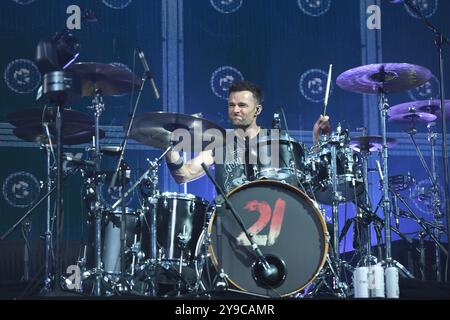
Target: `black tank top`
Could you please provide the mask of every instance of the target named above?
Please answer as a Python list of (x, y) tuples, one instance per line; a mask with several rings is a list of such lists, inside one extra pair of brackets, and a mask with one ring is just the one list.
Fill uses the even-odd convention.
[(234, 189), (250, 181), (254, 180), (254, 171), (257, 160), (257, 143), (259, 139), (259, 135), (258, 135), (252, 139), (245, 139), (234, 136), (234, 139), (229, 139), (228, 143), (225, 143), (221, 150), (223, 154), (216, 153), (214, 154), (215, 162), (215, 179), (227, 194)]

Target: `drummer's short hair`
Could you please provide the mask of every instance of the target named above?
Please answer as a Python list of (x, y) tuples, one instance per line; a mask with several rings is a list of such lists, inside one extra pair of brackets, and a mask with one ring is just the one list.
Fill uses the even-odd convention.
[(237, 80), (239, 81), (234, 81), (231, 85), (229, 89), (229, 95), (233, 92), (248, 91), (252, 92), (254, 97), (259, 105), (263, 102), (263, 97), (262, 90), (257, 86), (249, 81), (243, 80)]

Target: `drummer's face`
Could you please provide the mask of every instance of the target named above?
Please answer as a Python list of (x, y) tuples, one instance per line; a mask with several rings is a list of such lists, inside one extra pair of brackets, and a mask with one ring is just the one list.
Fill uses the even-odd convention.
[(228, 102), (228, 115), (230, 120), (235, 127), (247, 127), (251, 125), (256, 122), (256, 117), (259, 113), (257, 108), (258, 104), (252, 92), (248, 91), (241, 91), (237, 92), (233, 92), (229, 95)]

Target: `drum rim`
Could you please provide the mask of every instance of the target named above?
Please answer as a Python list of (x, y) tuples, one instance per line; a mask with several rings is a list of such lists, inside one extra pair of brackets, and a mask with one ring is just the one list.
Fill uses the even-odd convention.
[[(318, 276), (325, 264), (327, 259), (329, 248), (328, 240), (329, 236), (325, 220), (322, 216), (322, 214), (314, 201), (305, 193), (296, 187), (276, 180), (265, 179), (263, 180), (258, 180), (249, 182), (238, 187), (232, 190), (227, 194), (227, 198), (231, 196), (242, 189), (247, 188), (254, 184), (274, 184), (286, 187), (292, 191), (299, 193), (302, 197), (312, 208), (319, 220), (322, 227), (323, 238), (325, 240), (322, 260), (314, 275), (306, 284), (292, 292), (281, 295), (281, 297), (289, 297), (299, 292), (310, 285)], [(218, 271), (218, 266), (217, 257), (211, 243), (208, 246), (208, 251), (210, 255), (213, 266)], [(209, 220), (207, 230), (209, 238), (212, 233), (212, 227), (216, 216), (217, 208), (215, 208)], [(232, 279), (227, 274), (226, 276), (227, 280), (234, 286), (240, 290), (248, 293), (248, 290), (240, 286)]]
[(190, 193), (186, 193), (168, 192), (164, 192), (160, 194), (160, 198), (167, 197), (165, 198), (174, 199), (180, 200), (178, 199), (185, 200), (198, 200), (203, 203), (208, 204), (209, 202), (203, 198)]
[(300, 146), (304, 147), (305, 145), (305, 144), (297, 140), (291, 136), (289, 136), (285, 133), (281, 133), (276, 139), (272, 139), (272, 136), (268, 135), (263, 135), (265, 136), (258, 137), (257, 144), (260, 144), (261, 142), (274, 141), (278, 140), (281, 141), (285, 142), (287, 141), (298, 144)]

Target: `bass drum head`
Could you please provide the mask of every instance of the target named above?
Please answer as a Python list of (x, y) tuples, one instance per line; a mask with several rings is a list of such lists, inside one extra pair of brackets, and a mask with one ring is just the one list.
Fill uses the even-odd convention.
[[(328, 249), (326, 226), (321, 214), (310, 198), (298, 189), (290, 185), (281, 182), (269, 180), (261, 180), (246, 184), (230, 192), (229, 199), (240, 216), (248, 231), (254, 235), (254, 239), (264, 256), (275, 256), (283, 261), (285, 268), (285, 278), (275, 286), (269, 288), (259, 285), (253, 276), (253, 266), (256, 260), (256, 255), (242, 230), (230, 211), (223, 206), (216, 209), (211, 219), (209, 227), (210, 241), (209, 248), (213, 264), (217, 271), (220, 267), (219, 258), (229, 284), (243, 291), (271, 297), (284, 297), (292, 295), (308, 286), (318, 275), (326, 260)], [(220, 220), (222, 227), (217, 229)]]

